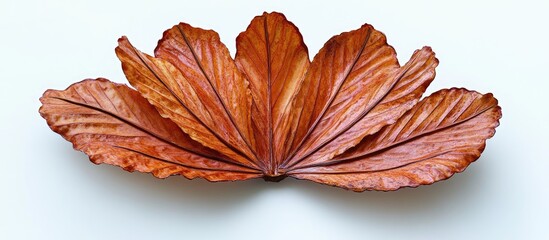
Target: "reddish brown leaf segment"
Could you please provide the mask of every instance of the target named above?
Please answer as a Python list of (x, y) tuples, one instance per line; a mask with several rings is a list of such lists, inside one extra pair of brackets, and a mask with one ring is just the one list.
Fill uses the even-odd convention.
[(40, 112), (52, 129), (74, 144), (74, 148), (86, 153), (95, 164), (106, 163), (119, 166), (129, 171), (152, 172), (156, 177), (164, 178), (170, 175), (180, 174), (189, 178), (202, 177), (212, 181), (248, 179), (261, 176), (259, 171), (246, 166), (231, 163), (226, 157), (195, 142), (184, 133), (171, 121), (161, 117), (155, 109), (137, 92), (124, 85), (115, 84), (105, 79), (90, 79), (72, 85), (64, 91), (48, 90), (41, 99), (42, 105)]
[(501, 118), (501, 110), (492, 94), (485, 95), (463, 89), (443, 89), (420, 101), (419, 100), (434, 77), (438, 62), (429, 46), (417, 50), (406, 64), (400, 67), (393, 48), (387, 44), (385, 35), (367, 24), (356, 30), (332, 37), (310, 63), (307, 48), (298, 29), (280, 13), (265, 13), (254, 18), (246, 30), (237, 37), (237, 55), (233, 60), (216, 32), (193, 27), (183, 22), (166, 31), (155, 51), (155, 57), (143, 53), (132, 46), (125, 36), (120, 39), (116, 52), (128, 81), (137, 91), (104, 79), (90, 79), (74, 84), (62, 91), (48, 90), (41, 99), (40, 113), (52, 130), (74, 144), (74, 148), (85, 152), (93, 163), (106, 163), (119, 166), (128, 171), (150, 172), (160, 178), (180, 174), (190, 179), (200, 177), (212, 181), (232, 181), (263, 177), (267, 181), (279, 181), (288, 176), (357, 191), (372, 190), (386, 191), (427, 184), (442, 180), (462, 171), (473, 161), (479, 158), (487, 139), (493, 136)]
[(374, 134), (364, 138), (356, 147), (333, 159), (322, 162), (304, 165), (291, 171), (292, 175), (298, 178), (311, 180), (358, 191), (371, 190), (393, 190), (407, 186), (417, 186), (448, 178), (455, 173), (463, 171), (470, 163), (478, 158), (484, 149), (486, 140), (494, 135), (501, 113), (501, 109), (497, 104), (497, 100), (490, 94), (483, 95), (463, 89), (443, 89), (428, 97), (416, 105), (395, 123), (386, 127)]
[(276, 176), (281, 175), (278, 171), (278, 164), (286, 157), (284, 148), (288, 146), (288, 139), (293, 133), (296, 125), (291, 122), (299, 112), (292, 109), (291, 101), (300, 86), (300, 82), (309, 66), (308, 51), (297, 28), (281, 14), (264, 14), (253, 19), (247, 30), (239, 35), (237, 39), (237, 51), (235, 59), (238, 67), (246, 76), (249, 81), (253, 99), (252, 115), (255, 134), (258, 144), (257, 152), (265, 162), (270, 175)]

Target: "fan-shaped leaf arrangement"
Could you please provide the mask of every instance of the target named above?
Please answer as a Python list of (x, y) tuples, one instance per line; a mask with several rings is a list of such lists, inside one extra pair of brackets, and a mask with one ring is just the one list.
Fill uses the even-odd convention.
[(432, 183), (462, 171), (482, 153), (487, 139), (493, 136), (502, 113), (494, 96), (463, 89), (444, 89), (418, 101), (434, 77), (438, 62), (429, 46), (415, 51), (408, 62), (402, 66), (398, 63), (394, 49), (387, 43), (384, 35), (367, 24), (358, 29), (332, 37), (310, 62), (307, 49), (297, 28), (280, 13), (266, 13), (254, 18), (248, 28), (237, 37), (237, 55), (233, 60), (216, 32), (197, 28), (181, 22), (165, 32), (152, 56), (143, 53), (132, 46), (126, 37), (119, 38), (116, 52), (128, 81), (137, 90), (102, 79), (89, 79), (72, 85), (64, 91), (49, 90), (44, 93), (40, 113), (52, 129), (74, 144), (74, 148), (85, 152), (95, 164), (104, 163), (120, 166), (128, 171), (150, 172), (160, 178), (180, 174), (190, 179), (200, 177), (212, 181), (229, 181), (261, 178), (271, 181), (279, 181), (288, 176), (359, 191), (370, 190), (392, 190)]

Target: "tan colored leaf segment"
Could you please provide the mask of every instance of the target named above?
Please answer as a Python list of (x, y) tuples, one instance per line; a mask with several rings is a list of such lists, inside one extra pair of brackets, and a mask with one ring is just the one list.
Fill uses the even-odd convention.
[(483, 152), (486, 140), (494, 135), (502, 115), (496, 99), (492, 95), (456, 88), (440, 90), (420, 101), (421, 97), (435, 77), (435, 68), (439, 63), (430, 47), (424, 47), (414, 52), (409, 61), (401, 66), (398, 62), (395, 51), (387, 42), (385, 35), (366, 23), (359, 29), (331, 37), (310, 62), (308, 50), (298, 29), (280, 13), (265, 13), (254, 18), (246, 30), (237, 37), (237, 52), (234, 60), (216, 32), (193, 27), (185, 23), (178, 24), (164, 32), (153, 56), (143, 53), (132, 46), (126, 37), (119, 38), (116, 52), (128, 81), (137, 90), (102, 79), (88, 79), (72, 85), (65, 90), (47, 90), (41, 99), (40, 113), (51, 128), (73, 144), (75, 149), (85, 152), (92, 162), (112, 164), (130, 171), (149, 172), (161, 178), (180, 174), (190, 179), (198, 177), (213, 181), (229, 181), (263, 178), (268, 181), (279, 181), (289, 176), (357, 191), (378, 190), (386, 191), (428, 184), (451, 177), (455, 173), (462, 171)]

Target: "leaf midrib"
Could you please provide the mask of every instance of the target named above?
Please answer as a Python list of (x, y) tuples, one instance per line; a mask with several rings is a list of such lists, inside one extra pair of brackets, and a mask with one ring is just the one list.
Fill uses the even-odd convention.
[(255, 171), (233, 170), (224, 169), (210, 168), (192, 166), (185, 164), (177, 162), (172, 161), (167, 159), (156, 157), (146, 153), (133, 149), (125, 147), (114, 145), (110, 145), (113, 147), (126, 150), (138, 154), (142, 155), (146, 157), (151, 158), (158, 161), (180, 166), (196, 170), (209, 171), (234, 172), (233, 173), (255, 174), (259, 174), (261, 172)]
[(268, 152), (269, 158), (268, 160), (270, 169), (269, 174), (278, 175), (278, 167), (275, 162), (273, 156), (273, 129), (272, 108), (271, 101), (272, 93), (271, 58), (271, 54), (269, 34), (268, 30), (267, 21), (267, 15), (265, 15), (263, 24), (265, 37), (265, 41), (267, 61), (267, 82), (268, 86), (267, 91), (267, 96), (268, 132)]

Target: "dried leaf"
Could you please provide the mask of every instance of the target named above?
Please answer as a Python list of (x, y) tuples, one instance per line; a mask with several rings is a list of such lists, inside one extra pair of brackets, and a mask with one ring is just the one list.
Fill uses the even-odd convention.
[(104, 163), (120, 166), (128, 171), (152, 172), (157, 177), (163, 178), (173, 175), (180, 174), (188, 178), (201, 177), (213, 181), (242, 180), (261, 176), (260, 171), (231, 163), (223, 156), (193, 141), (172, 122), (161, 117), (155, 109), (137, 92), (123, 85), (114, 84), (105, 79), (86, 80), (72, 85), (64, 91), (48, 90), (41, 99), (42, 105), (40, 113), (52, 129), (74, 144), (74, 148), (82, 151), (89, 155), (92, 162), (97, 164)]
[(181, 73), (204, 104), (205, 109), (194, 111), (208, 111), (212, 119), (211, 125), (220, 125), (214, 131), (228, 131), (229, 135), (225, 137), (229, 143), (244, 153), (247, 157), (256, 162), (257, 158), (254, 153), (254, 142), (251, 126), (251, 96), (248, 86), (248, 82), (238, 70), (227, 49), (221, 42), (217, 33), (213, 31), (195, 28), (185, 23), (181, 23), (164, 32), (163, 38), (159, 42), (155, 52), (156, 57), (166, 60), (174, 65)]
[(296, 118), (297, 111), (292, 111), (291, 101), (300, 86), (300, 82), (309, 66), (308, 52), (301, 35), (296, 27), (281, 14), (273, 13), (255, 17), (247, 29), (237, 37), (237, 51), (235, 59), (237, 65), (250, 82), (254, 105), (252, 109), (252, 115), (254, 126), (255, 136), (258, 141), (258, 154), (267, 164), (269, 174), (278, 175), (278, 164), (283, 160), (288, 144), (287, 140), (298, 126), (291, 121)]
[(429, 184), (439, 180), (448, 178), (454, 173), (463, 171), (471, 162), (479, 158), (485, 146), (485, 141), (494, 135), (495, 129), (499, 124), (498, 120), (501, 116), (501, 108), (497, 105), (497, 101), (491, 94), (483, 95), (463, 89), (451, 89), (438, 91), (418, 104), (395, 123), (384, 128), (380, 131), (363, 139), (357, 147), (331, 160), (320, 163), (307, 165), (291, 171), (292, 176), (303, 179), (307, 179), (358, 191), (363, 191), (367, 189), (384, 190), (393, 190), (406, 186), (417, 186), (421, 184)]
[(233, 60), (215, 32), (181, 23), (164, 32), (153, 57), (136, 50), (125, 37), (120, 38), (116, 51), (128, 80), (138, 91), (102, 79), (81, 81), (63, 91), (47, 90), (41, 100), (40, 112), (52, 129), (74, 144), (75, 149), (84, 151), (94, 163), (105, 163), (120, 166), (129, 171), (151, 172), (158, 177), (180, 174), (188, 178), (200, 177), (212, 181), (231, 181), (262, 177), (269, 181), (279, 181), (288, 176), (358, 191), (371, 190), (395, 190), (402, 187), (413, 187), (445, 179), (462, 170), (479, 157), (487, 139), (493, 136), (501, 118), (501, 110), (492, 94), (485, 95), (463, 89), (449, 89), (441, 90), (420, 101), (421, 96), (434, 78), (438, 62), (429, 46), (417, 50), (406, 65), (400, 66), (393, 48), (388, 44), (384, 35), (367, 24), (356, 30), (332, 37), (310, 63), (307, 49), (297, 28), (280, 13), (265, 13), (254, 18), (248, 28), (237, 37), (237, 55)]
[[(387, 45), (384, 35), (377, 31), (367, 24), (360, 29), (334, 37), (322, 48), (313, 61), (305, 79), (305, 84), (312, 84), (302, 93), (307, 97), (300, 124), (307, 123), (299, 129), (309, 129), (302, 139), (303, 143), (296, 146), (300, 148), (284, 168), (290, 168), (302, 161), (307, 162), (320, 162), (328, 160), (357, 144), (364, 136), (374, 133), (383, 126), (392, 123), (406, 111), (414, 105), (434, 77), (434, 69), (438, 63), (429, 47), (415, 52), (410, 61), (403, 67), (399, 68), (395, 53), (392, 47)], [(306, 91), (311, 89), (317, 89), (310, 92)]]
[(246, 149), (245, 144), (238, 139), (238, 132), (223, 113), (215, 112), (210, 109), (220, 109), (209, 106), (216, 105), (213, 101), (200, 99), (204, 94), (201, 87), (195, 87), (184, 77), (180, 71), (167, 61), (146, 55), (135, 49), (124, 36), (119, 41), (119, 45), (116, 49), (117, 54), (120, 59), (127, 78), (132, 85), (138, 89), (149, 102), (157, 108), (163, 117), (169, 118), (173, 121), (195, 140), (210, 148), (217, 150), (237, 162), (255, 167), (257, 166), (239, 153)]

